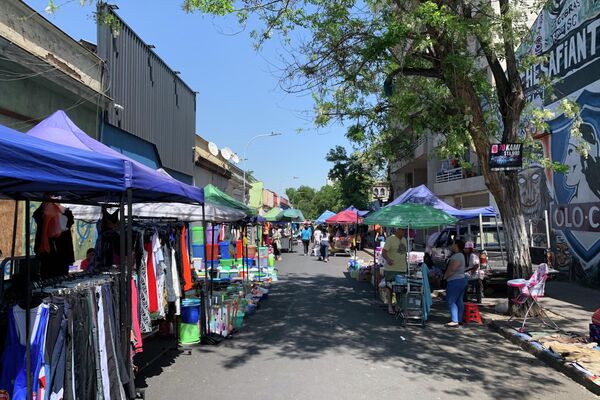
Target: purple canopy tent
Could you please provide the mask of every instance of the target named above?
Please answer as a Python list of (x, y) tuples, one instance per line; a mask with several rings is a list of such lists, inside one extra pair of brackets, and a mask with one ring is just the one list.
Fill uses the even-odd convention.
[(142, 189), (157, 193), (161, 193), (165, 196), (150, 196), (143, 201), (163, 201), (189, 203), (191, 202), (204, 203), (203, 189), (182, 183), (167, 175), (144, 165), (124, 155), (89, 136), (70, 120), (64, 111), (58, 110), (31, 129), (27, 134), (50, 142), (93, 152), (127, 161), (130, 166), (130, 186), (133, 190)]
[(389, 206), (407, 203), (420, 204), (428, 205), (441, 210), (458, 219), (467, 219), (478, 218), (480, 215), (484, 217), (496, 217), (496, 210), (492, 207), (486, 207), (474, 209), (462, 210), (456, 208), (446, 203), (433, 194), (426, 185), (421, 185), (414, 188), (409, 189), (403, 193), (388, 205), (385, 207)]

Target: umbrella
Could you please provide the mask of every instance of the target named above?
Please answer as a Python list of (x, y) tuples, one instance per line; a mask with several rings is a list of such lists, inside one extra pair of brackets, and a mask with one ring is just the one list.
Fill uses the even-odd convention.
[(357, 213), (357, 212), (349, 210), (345, 210), (325, 220), (326, 224), (356, 224), (361, 222), (362, 220)]
[(362, 221), (367, 225), (373, 225), (377, 224), (389, 227), (409, 228), (422, 229), (457, 223), (457, 219), (440, 210), (430, 206), (417, 204), (406, 203), (383, 208), (373, 213)]

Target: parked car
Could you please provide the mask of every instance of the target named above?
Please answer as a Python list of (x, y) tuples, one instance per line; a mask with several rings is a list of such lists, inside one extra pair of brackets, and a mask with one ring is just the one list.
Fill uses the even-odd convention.
[[(475, 249), (480, 255), (481, 270), (485, 272), (484, 287), (499, 286), (505, 286), (508, 279), (506, 246), (502, 226), (486, 224), (483, 228), (484, 249), (482, 251), (478, 225), (464, 226), (457, 228), (447, 228), (441, 231), (434, 243), (428, 250), (435, 265), (445, 270), (451, 252), (450, 247), (455, 238), (459, 237), (465, 240), (472, 240), (475, 244)], [(538, 247), (530, 247), (530, 252), (533, 270), (540, 264), (546, 262), (549, 266), (549, 279), (554, 279), (560, 272), (552, 268), (552, 255), (546, 248)]]

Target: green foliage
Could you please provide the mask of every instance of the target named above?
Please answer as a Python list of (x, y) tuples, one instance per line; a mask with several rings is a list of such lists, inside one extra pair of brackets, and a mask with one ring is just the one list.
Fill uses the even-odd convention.
[(290, 188), (286, 189), (286, 194), (294, 208), (300, 209), (307, 219), (314, 220), (326, 210), (337, 211), (341, 210), (344, 206), (339, 185), (336, 184), (332, 185), (326, 185), (318, 190), (305, 186), (301, 186), (298, 188)]
[(340, 193), (340, 202), (346, 207), (352, 205), (360, 209), (365, 209), (369, 207), (370, 193), (373, 181), (371, 172), (372, 167), (363, 154), (356, 152), (348, 155), (345, 148), (338, 146), (330, 150), (325, 159), (333, 164), (328, 177), (335, 182)]

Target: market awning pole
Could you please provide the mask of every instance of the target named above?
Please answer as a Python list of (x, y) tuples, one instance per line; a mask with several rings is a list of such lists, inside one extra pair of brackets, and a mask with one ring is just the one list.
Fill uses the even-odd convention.
[(483, 218), (481, 212), (479, 215), (479, 232), (480, 240), (481, 250), (485, 250), (484, 236), (483, 227)]
[(355, 261), (357, 257), (358, 239), (357, 241), (359, 221), (358, 211), (357, 213), (356, 223), (355, 236), (355, 247), (354, 257)]
[(549, 222), (548, 209), (544, 210), (544, 214), (546, 233), (547, 249), (550, 249), (551, 247), (550, 227)]
[(208, 283), (208, 278), (207, 259), (208, 251), (207, 247), (208, 243), (206, 233), (207, 226), (206, 222), (205, 213), (205, 205), (203, 202), (202, 206), (202, 241), (204, 245), (204, 254), (203, 261), (205, 272), (205, 277), (204, 281), (203, 286), (200, 293), (201, 295), (201, 321), (203, 333), (203, 337), (207, 337), (208, 333), (210, 332), (210, 328), (208, 322), (207, 314), (208, 310), (208, 303), (206, 300), (206, 291)]
[(495, 219), (495, 223), (497, 232), (498, 240), (501, 254), (502, 264), (504, 268), (505, 266), (504, 252), (502, 242), (500, 235), (500, 232), (498, 223), (498, 219), (496, 215), (494, 217)]
[[(257, 246), (257, 257), (258, 277), (258, 281), (261, 282), (261, 272), (260, 247)], [(258, 223), (257, 226), (257, 241), (258, 243), (262, 243), (262, 237), (264, 236), (262, 233), (263, 225), (260, 225), (260, 229)]]
[[(10, 258), (10, 262), (9, 279), (12, 279), (14, 268), (14, 260), (15, 256), (16, 240), (18, 220), (18, 211), (19, 201), (15, 199), (15, 204), (13, 224), (12, 235), (11, 247)], [(2, 299), (4, 294), (5, 271), (3, 270), (0, 277), (0, 299)]]
[(30, 216), (30, 200), (26, 198), (25, 205), (25, 233), (26, 239), (25, 243), (26, 265), (26, 307), (25, 314), (26, 336), (26, 362), (27, 384), (27, 398), (32, 400), (32, 383), (31, 360), (31, 321), (30, 314), (32, 292), (31, 279), (31, 260), (30, 237), (31, 233)]
[(126, 314), (127, 316), (127, 306), (131, 300), (127, 299), (126, 280), (126, 226), (127, 220), (125, 214), (125, 193), (122, 193), (119, 204), (119, 268), (120, 272), (119, 277), (120, 286), (121, 290), (119, 292), (122, 297), (120, 303), (121, 339), (122, 340), (121, 344), (122, 348), (121, 351), (123, 355), (128, 354), (129, 339), (130, 337), (127, 327)]
[[(126, 295), (127, 297), (126, 304), (130, 304), (132, 296), (132, 287), (133, 257), (133, 217), (132, 204), (133, 200), (131, 187), (127, 191), (127, 213), (128, 217), (127, 230), (127, 247), (126, 251), (127, 257), (126, 286)], [(131, 398), (135, 398), (135, 377), (132, 362), (128, 362), (130, 383), (129, 385)], [(126, 322), (126, 327), (131, 328), (132, 324), (132, 311), (131, 307), (127, 307), (126, 312), (127, 319)], [(125, 356), (127, 360), (131, 360), (131, 350), (130, 341), (128, 340)]]

